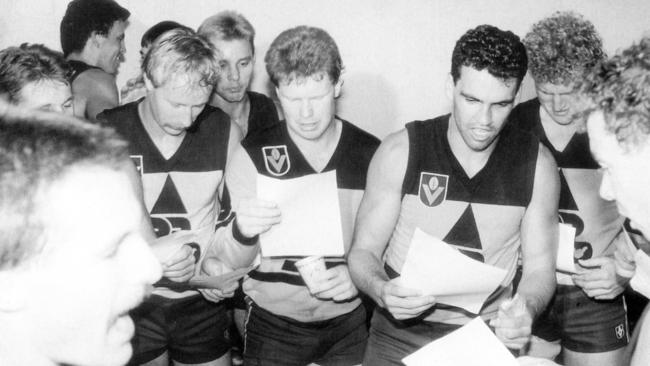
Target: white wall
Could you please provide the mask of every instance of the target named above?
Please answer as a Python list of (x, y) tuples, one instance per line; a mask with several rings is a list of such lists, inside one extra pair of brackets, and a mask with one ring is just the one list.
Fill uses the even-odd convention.
[[(344, 75), (344, 93), (339, 102), (339, 115), (383, 138), (412, 119), (423, 119), (447, 112), (448, 102), (444, 92), (444, 85), (450, 66), (451, 51), (457, 38), (468, 29), (479, 24), (490, 23), (523, 36), (534, 22), (558, 10), (576, 10), (593, 22), (603, 37), (606, 49), (610, 54), (640, 38), (643, 33), (650, 34), (650, 1), (643, 0), (464, 0), (318, 0), (117, 0), (131, 11), (130, 25), (127, 29), (127, 62), (122, 65), (118, 79), (119, 86), (138, 72), (139, 40), (145, 29), (161, 20), (172, 19), (195, 28), (207, 17), (222, 10), (233, 9), (243, 13), (256, 28), (258, 34), (256, 42), (258, 58), (252, 89), (268, 93), (268, 79), (264, 70), (263, 57), (270, 43), (280, 31), (296, 25), (305, 24), (324, 27), (338, 43), (346, 69)], [(25, 42), (38, 42), (59, 50), (59, 24), (68, 0), (0, 0), (0, 48)], [(522, 99), (528, 99), (533, 93), (528, 80), (522, 91)]]

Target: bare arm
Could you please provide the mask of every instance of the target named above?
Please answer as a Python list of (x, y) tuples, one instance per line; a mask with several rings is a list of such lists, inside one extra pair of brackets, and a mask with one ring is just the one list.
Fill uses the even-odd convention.
[(397, 221), (401, 206), (401, 188), (407, 165), (409, 144), (407, 132), (403, 130), (390, 136), (380, 145), (370, 164), (365, 192), (358, 213), (353, 244), (347, 260), (352, 278), (357, 287), (371, 297), (378, 305), (387, 309), (397, 318), (410, 318), (418, 315), (433, 305), (435, 299), (430, 296), (421, 296), (416, 291), (402, 287), (389, 279), (384, 270), (381, 259)]
[(555, 260), (557, 253), (558, 223), (557, 217), (559, 196), (559, 177), (554, 159), (546, 148), (540, 145), (536, 166), (533, 191), (531, 201), (526, 209), (521, 226), (521, 242), (523, 262), (523, 273), (517, 292), (514, 299), (501, 303), (497, 318), (491, 320), (491, 325), (495, 327), (495, 334), (508, 348), (517, 349), (523, 348), (530, 339), (533, 320), (543, 311), (555, 291)]
[(78, 115), (82, 115), (92, 121), (96, 121), (97, 115), (106, 109), (111, 109), (118, 106), (119, 100), (118, 92), (114, 76), (98, 69), (90, 69), (80, 75), (73, 83), (72, 87), (75, 98), (80, 100), (76, 107), (85, 105), (85, 111), (74, 111)]
[(540, 314), (550, 300), (555, 290), (555, 261), (557, 253), (558, 221), (557, 216), (560, 186), (556, 163), (547, 148), (540, 145), (539, 154), (537, 162), (532, 198), (522, 221), (521, 233), (523, 264), (522, 278), (517, 291), (519, 295), (526, 299), (526, 304), (533, 318)]

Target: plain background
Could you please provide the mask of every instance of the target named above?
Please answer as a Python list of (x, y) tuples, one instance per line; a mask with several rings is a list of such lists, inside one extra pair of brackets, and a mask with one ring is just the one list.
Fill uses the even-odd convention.
[[(643, 34), (650, 35), (650, 1), (646, 0), (437, 0), (221, 0), (117, 0), (120, 4), (131, 11), (130, 24), (126, 32), (127, 61), (121, 67), (117, 80), (119, 88), (139, 71), (139, 41), (146, 28), (162, 20), (174, 20), (196, 29), (206, 17), (223, 10), (236, 10), (248, 18), (257, 30), (256, 45), (257, 59), (252, 89), (269, 94), (273, 91), (269, 85), (263, 62), (264, 55), (271, 41), (284, 29), (303, 24), (321, 27), (328, 31), (337, 42), (345, 64), (343, 93), (338, 106), (339, 115), (382, 138), (414, 119), (427, 119), (449, 111), (449, 102), (443, 89), (449, 73), (451, 53), (455, 42), (468, 28), (487, 23), (512, 31), (523, 37), (534, 22), (559, 10), (575, 10), (592, 21), (601, 34), (606, 51), (610, 54), (639, 40)], [(25, 42), (39, 43), (60, 51), (59, 24), (67, 6), (68, 0), (0, 0), (0, 49)], [(533, 96), (531, 81), (526, 79), (519, 99), (526, 100)]]

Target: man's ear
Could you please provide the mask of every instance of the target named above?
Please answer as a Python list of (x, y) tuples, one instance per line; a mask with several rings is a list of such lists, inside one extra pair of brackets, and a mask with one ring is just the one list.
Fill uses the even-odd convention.
[(0, 293), (3, 293), (0, 297), (0, 313), (10, 313), (19, 311), (25, 308), (27, 303), (27, 296), (30, 290), (25, 274), (20, 272), (17, 273), (13, 270), (0, 271)]
[(447, 76), (447, 78), (445, 84), (445, 91), (446, 95), (450, 101), (453, 100), (454, 91), (455, 87), (455, 83), (453, 79), (453, 77), (450, 72)]
[(91, 45), (96, 48), (101, 48), (101, 47), (106, 39), (106, 37), (97, 33), (96, 31), (93, 31), (88, 41), (86, 42), (90, 42)]
[(339, 79), (335, 85), (334, 86), (334, 98), (338, 98), (340, 95), (342, 87), (344, 82), (342, 78), (339, 78)]

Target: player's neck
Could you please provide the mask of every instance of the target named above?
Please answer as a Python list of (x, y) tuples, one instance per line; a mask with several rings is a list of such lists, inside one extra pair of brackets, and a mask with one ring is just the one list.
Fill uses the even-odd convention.
[(476, 150), (471, 148), (464, 140), (457, 128), (452, 115), (449, 121), (447, 132), (447, 139), (452, 152), (456, 159), (458, 161), (468, 177), (471, 178), (475, 176), (486, 164), (497, 145), (499, 139), (498, 135), (484, 150)]
[(88, 50), (85, 49), (80, 52), (73, 52), (68, 55), (66, 59), (71, 60), (79, 61), (91, 66), (98, 66), (98, 57), (99, 56)]
[(342, 131), (342, 122), (333, 116), (333, 120), (330, 124), (327, 129), (318, 139), (312, 140), (305, 139), (295, 134), (289, 128), (289, 133), (293, 141), (306, 159), (315, 171), (320, 172), (326, 167), (335, 151), (340, 139)]
[(244, 94), (244, 98), (240, 101), (234, 102), (227, 101), (215, 92), (212, 94), (209, 105), (216, 107), (228, 114), (232, 121), (236, 123), (241, 128), (244, 137), (248, 131), (248, 120), (250, 113), (250, 100), (247, 93)]
[(165, 132), (156, 120), (153, 113), (151, 105), (147, 97), (138, 105), (138, 113), (144, 128), (149, 136), (165, 159), (169, 159), (178, 149), (186, 134), (185, 130), (180, 135), (171, 135)]
[(540, 107), (539, 112), (540, 120), (545, 134), (549, 141), (557, 151), (563, 151), (577, 131), (577, 124), (574, 120), (567, 124), (560, 124), (554, 121), (545, 109)]

